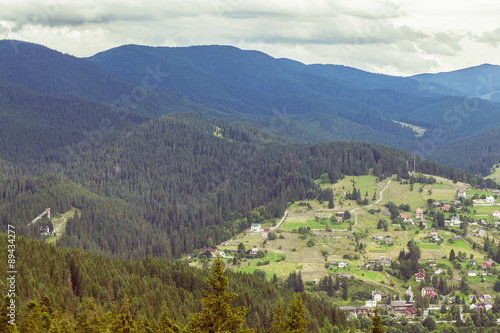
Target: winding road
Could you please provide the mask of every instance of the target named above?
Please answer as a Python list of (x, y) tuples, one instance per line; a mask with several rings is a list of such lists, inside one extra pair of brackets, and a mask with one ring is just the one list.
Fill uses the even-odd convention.
[(378, 204), (383, 198), (383, 193), (388, 187), (391, 182), (391, 180), (389, 180), (385, 187), (381, 190), (379, 194), (380, 198), (376, 201), (369, 205), (364, 207), (359, 207), (352, 210), (350, 212), (355, 214), (355, 222), (353, 226), (354, 228), (358, 222), (357, 213), (356, 211), (361, 208), (369, 208), (376, 204)]

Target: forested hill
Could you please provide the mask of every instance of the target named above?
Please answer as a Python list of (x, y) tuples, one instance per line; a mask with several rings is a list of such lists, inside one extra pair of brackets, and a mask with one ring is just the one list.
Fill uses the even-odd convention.
[(37, 162), (42, 156), (66, 146), (89, 140), (93, 136), (93, 140), (101, 140), (110, 132), (150, 119), (132, 112), (122, 113), (116, 111), (108, 105), (78, 98), (67, 98), (43, 95), (17, 86), (0, 82), (0, 159), (14, 163), (31, 165)]
[[(407, 175), (406, 164), (414, 156), (399, 150), (374, 144), (339, 142), (310, 145), (279, 143), (270, 131), (246, 125), (217, 120), (205, 120), (192, 113), (161, 117), (118, 134), (83, 157), (79, 164), (65, 168), (71, 181), (56, 177), (33, 178), (18, 176), (3, 177), (0, 205), (3, 225), (10, 220), (25, 224), (47, 207), (59, 207), (58, 211), (63, 212), (71, 206), (80, 209), (82, 213), (67, 222), (66, 234), (58, 242), (63, 246), (77, 247), (108, 254), (142, 256), (151, 255), (169, 258), (207, 246), (214, 246), (247, 228), (251, 223), (282, 216), (289, 202), (316, 197), (318, 188), (313, 180), (327, 172), (332, 182), (346, 175), (362, 175), (372, 171), (378, 177), (395, 174)], [(417, 159), (418, 171), (465, 181), (467, 176), (464, 172), (434, 163)], [(46, 163), (60, 163), (64, 170), (66, 156), (55, 154)], [(23, 231), (36, 237), (35, 229)]]
[(446, 163), (465, 170), (471, 173), (486, 176), (490, 173), (492, 166), (500, 161), (500, 133), (500, 129), (496, 129), (479, 135), (440, 147), (433, 153), (432, 158), (442, 163)]
[[(150, 329), (139, 332), (149, 332), (156, 327), (155, 332), (166, 332), (158, 329), (157, 324), (161, 324), (160, 315), (165, 304), (169, 308), (169, 316), (184, 326), (189, 319), (191, 313), (199, 312), (202, 308), (200, 300), (210, 288), (204, 281), (212, 277), (208, 270), (195, 269), (184, 263), (150, 258), (129, 260), (87, 253), (80, 250), (58, 248), (42, 242), (16, 238), (16, 250), (17, 276), (22, 277), (16, 281), (16, 322), (20, 327), (20, 331), (48, 332), (48, 326), (57, 327), (66, 332), (87, 332), (90, 326), (93, 332), (104, 332), (106, 327), (118, 320), (118, 313), (126, 294), (130, 301), (130, 320), (135, 321), (137, 327), (141, 327), (147, 322)], [(274, 319), (272, 313), (277, 310), (278, 298), (282, 298), (285, 308), (290, 304), (293, 293), (286, 288), (249, 274), (235, 273), (229, 270), (223, 274), (229, 279), (228, 291), (239, 294), (230, 306), (243, 306), (247, 308), (246, 324), (260, 332), (266, 331)], [(333, 306), (330, 300), (324, 300), (304, 293), (303, 297), (309, 323), (308, 332), (318, 332), (320, 328), (331, 328), (332, 324), (343, 328), (347, 327), (346, 315)], [(0, 234), (1, 256), (7, 257), (7, 235)], [(0, 287), (6, 291), (6, 270), (1, 270), (0, 275)], [(6, 327), (5, 317), (5, 308), (1, 308), (0, 328)], [(93, 303), (83, 300), (93, 297)], [(38, 303), (28, 304), (29, 299)]]

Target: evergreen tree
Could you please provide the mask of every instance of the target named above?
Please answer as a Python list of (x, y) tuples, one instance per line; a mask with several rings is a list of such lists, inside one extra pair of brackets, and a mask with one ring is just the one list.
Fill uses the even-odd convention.
[(205, 281), (212, 287), (212, 292), (207, 294), (205, 298), (201, 300), (204, 306), (202, 312), (194, 314), (186, 327), (186, 332), (192, 333), (197, 332), (250, 332), (243, 328), (245, 321), (246, 308), (242, 307), (231, 308), (230, 302), (238, 296), (233, 293), (227, 293), (226, 288), (229, 281), (224, 277), (223, 272), (222, 260), (218, 254), (213, 264), (213, 279)]
[(385, 333), (386, 329), (386, 328), (382, 326), (382, 322), (381, 318), (378, 314), (378, 308), (376, 308), (375, 311), (375, 315), (372, 319), (372, 326), (369, 330), (368, 332), (377, 333)]
[(282, 305), (282, 302), (281, 297), (278, 301), (278, 304), (277, 309), (274, 313), (274, 321), (272, 322), (270, 331), (273, 333), (281, 333), (285, 332), (286, 325), (285, 322), (285, 311)]
[(306, 318), (306, 310), (304, 306), (301, 298), (300, 293), (296, 293), (294, 297), (293, 301), (288, 312), (288, 318), (286, 322), (286, 328), (285, 332), (301, 333), (305, 333), (308, 322)]
[(342, 284), (342, 296), (344, 300), (348, 300), (348, 284), (346, 279), (343, 279)]
[(452, 261), (456, 258), (455, 252), (454, 249), (451, 249), (449, 256), (449, 260)]
[(121, 309), (111, 326), (111, 332), (116, 333), (128, 333), (137, 332), (135, 323), (131, 316), (130, 309), (130, 304), (127, 295), (124, 295), (123, 301)]
[(305, 288), (304, 289), (304, 284), (301, 276), (301, 272), (300, 270), (295, 281), (295, 286), (294, 291), (297, 292), (303, 292)]
[(164, 333), (175, 333), (180, 332), (182, 331), (179, 325), (173, 320), (169, 317), (169, 314), (168, 309), (166, 305), (164, 305), (162, 314), (161, 315), (159, 325), (159, 332)]

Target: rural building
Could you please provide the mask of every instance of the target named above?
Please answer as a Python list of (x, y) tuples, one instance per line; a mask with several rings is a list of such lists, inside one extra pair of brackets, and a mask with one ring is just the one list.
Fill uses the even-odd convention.
[(484, 229), (480, 229), (478, 232), (479, 237), (485, 237), (486, 235), (486, 231)]
[(432, 229), (429, 233), (430, 236), (437, 236), (438, 234), (438, 230), (434, 228), (435, 229)]
[(252, 223), (251, 226), (251, 231), (255, 231), (257, 232), (261, 230), (261, 225), (258, 223)]
[(424, 280), (424, 275), (421, 273), (419, 272), (413, 275), (415, 275), (416, 282), (422, 282), (420, 281)]
[(436, 275), (439, 275), (443, 273), (443, 272), (440, 268), (436, 268), (434, 271), (435, 276)]
[(341, 212), (337, 212), (337, 216), (342, 217), (344, 217), (345, 213), (344, 211), (339, 211)]
[(407, 293), (405, 294), (409, 296), (409, 301), (412, 302), (413, 302), (413, 292), (411, 290), (411, 286), (409, 286), (406, 292)]
[(419, 208), (417, 210), (416, 208), (415, 217), (421, 219), (423, 218), (423, 210)]
[(213, 257), (216, 257), (217, 255), (217, 248), (214, 248), (209, 247), (199, 250), (199, 254), (202, 254), (208, 251), (210, 252)]
[(458, 189), (457, 196), (460, 197), (466, 197), (466, 189), (460, 189), (459, 191)]
[(343, 268), (347, 267), (347, 263), (342, 261), (340, 261), (337, 263), (337, 267), (339, 268)]
[(477, 276), (477, 274), (475, 270), (468, 270), (468, 276), (472, 276), (470, 277), (474, 276)]
[(382, 301), (382, 293), (380, 291), (376, 290), (374, 291), (372, 291), (372, 300), (376, 302), (378, 302)]
[(270, 228), (266, 228), (265, 227), (264, 232), (267, 233), (272, 230)]
[(400, 215), (401, 219), (404, 219), (402, 220), (407, 221), (408, 216), (406, 215), (408, 214), (402, 214)]
[(435, 291), (434, 287), (423, 287), (421, 291), (422, 293), (422, 297), (423, 297), (429, 294), (430, 293)]
[(367, 300), (365, 303), (365, 307), (369, 308), (373, 308), (377, 307), (377, 301), (373, 300)]
[(254, 248), (250, 251), (250, 255), (257, 255), (259, 251), (259, 250), (258, 248)]
[(498, 211), (493, 211), (492, 214), (493, 217), (500, 217), (500, 212)]
[(487, 196), (486, 199), (486, 203), (489, 203), (493, 204), (494, 202), (494, 197), (492, 196)]
[(488, 261), (483, 262), (481, 266), (483, 267), (481, 268), (485, 268), (493, 266), (492, 265), (492, 261), (488, 260)]
[(469, 263), (469, 265), (477, 265), (477, 264), (476, 260), (470, 260)]
[(437, 266), (436, 262), (432, 261), (430, 261), (429, 263), (428, 261), (428, 266), (433, 267)]
[(408, 302), (404, 301), (391, 301), (391, 303), (390, 305), (393, 311), (404, 311), (410, 308), (413, 308), (413, 303)]
[(461, 236), (460, 235), (456, 235), (451, 238), (454, 240), (461, 240)]
[(441, 211), (449, 211), (451, 207), (451, 205), (449, 204), (447, 204), (441, 207)]
[(384, 240), (385, 244), (391, 244), (392, 242), (392, 238), (390, 237), (386, 237)]

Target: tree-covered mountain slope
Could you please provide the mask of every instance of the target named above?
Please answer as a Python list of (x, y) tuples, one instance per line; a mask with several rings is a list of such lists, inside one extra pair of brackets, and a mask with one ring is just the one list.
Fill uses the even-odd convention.
[(40, 158), (48, 153), (79, 142), (84, 142), (88, 145), (97, 145), (109, 133), (146, 120), (147, 117), (130, 112), (119, 112), (108, 105), (78, 98), (68, 98), (44, 95), (13, 85), (0, 82), (0, 158), (13, 163), (30, 165), (34, 163), (38, 163)]

